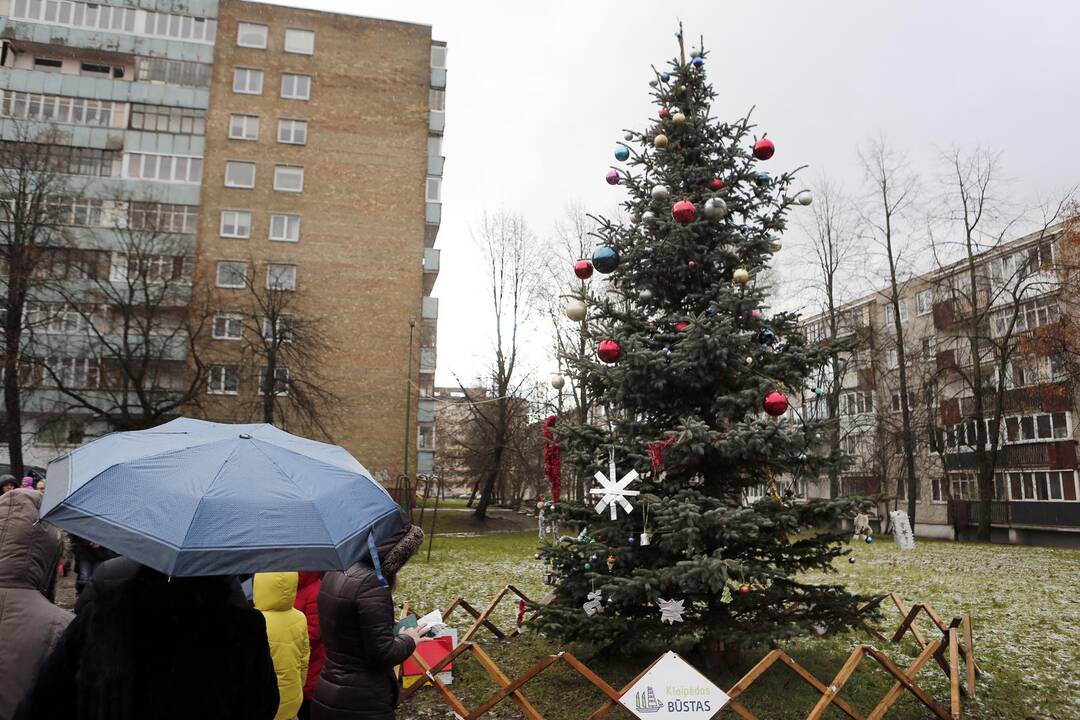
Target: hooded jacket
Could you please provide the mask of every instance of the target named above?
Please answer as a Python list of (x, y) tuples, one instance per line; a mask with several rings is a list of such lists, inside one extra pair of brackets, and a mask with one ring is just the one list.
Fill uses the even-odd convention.
[(325, 654), (325, 648), (321, 638), (317, 601), (321, 584), (322, 572), (300, 572), (296, 597), (294, 607), (304, 613), (307, 619), (308, 635), (310, 647), (310, 653), (307, 677), (303, 690), (303, 694), (305, 701), (310, 699), (324, 664)]
[(258, 573), (254, 576), (253, 595), (255, 607), (261, 611), (265, 617), (268, 641), (278, 684), (279, 704), (275, 720), (291, 720), (295, 718), (303, 700), (303, 685), (307, 678), (310, 650), (306, 615), (293, 607), (297, 592), (298, 576), (296, 572), (278, 572), (274, 573)]
[(0, 496), (0, 639), (0, 720), (10, 720), (21, 697), (28, 690), (44, 660), (56, 644), (61, 634), (73, 617), (71, 613), (56, 606), (51, 601), (55, 580), (57, 563), (62, 550), (61, 532), (56, 528), (38, 521), (42, 494), (36, 491), (17, 489)]
[[(413, 653), (416, 644), (409, 636), (393, 634), (395, 615), (390, 588), (380, 582), (370, 559), (366, 557), (343, 572), (329, 572), (324, 575), (318, 600), (319, 619), (326, 650), (325, 664), (311, 701), (311, 720), (393, 720), (400, 684), (392, 670)], [(418, 526), (411, 526), (403, 535), (394, 538), (377, 549), (383, 573), (389, 581), (419, 548), (424, 534)]]

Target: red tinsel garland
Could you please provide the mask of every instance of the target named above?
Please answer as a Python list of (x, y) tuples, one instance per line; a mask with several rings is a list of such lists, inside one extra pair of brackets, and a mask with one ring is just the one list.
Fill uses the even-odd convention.
[(557, 416), (549, 416), (544, 422), (544, 475), (551, 488), (552, 502), (559, 502), (561, 486), (561, 451), (559, 447), (559, 441), (555, 440), (552, 429), (557, 420)]

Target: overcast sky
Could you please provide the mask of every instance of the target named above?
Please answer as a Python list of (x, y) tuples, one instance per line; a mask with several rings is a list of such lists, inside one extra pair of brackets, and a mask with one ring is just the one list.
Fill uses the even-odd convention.
[[(754, 105), (758, 131), (767, 131), (778, 147), (770, 171), (808, 164), (807, 183), (822, 173), (853, 191), (862, 183), (855, 148), (869, 137), (883, 132), (894, 146), (907, 151), (915, 168), (932, 177), (940, 149), (982, 143), (1000, 150), (1017, 196), (1054, 192), (1080, 179), (1080, 58), (1075, 47), (1080, 5), (1076, 0), (876, 0), (643, 2), (639, 0), (595, 1), (303, 0), (282, 4), (430, 24), (435, 38), (449, 43), (443, 220), (437, 244), (442, 250), (442, 268), (434, 293), (440, 298), (438, 383), (452, 385), (455, 372), (467, 380), (482, 371), (491, 330), (468, 227), (485, 210), (505, 208), (522, 213), (538, 234), (545, 236), (570, 200), (599, 212), (609, 212), (621, 195), (603, 180), (623, 127), (643, 128), (654, 112), (647, 94), (651, 63), (659, 66), (675, 54), (675, 18), (683, 20), (689, 44), (702, 35), (711, 54), (706, 69), (719, 96), (712, 113), (729, 120)], [(550, 371), (539, 347), (529, 355), (544, 376)], [(780, 267), (798, 266), (799, 258), (784, 256), (784, 248)]]

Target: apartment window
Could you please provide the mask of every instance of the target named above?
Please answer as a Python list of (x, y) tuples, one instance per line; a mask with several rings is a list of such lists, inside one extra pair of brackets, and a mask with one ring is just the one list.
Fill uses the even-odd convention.
[(313, 31), (297, 29), (286, 29), (285, 33), (284, 48), (285, 52), (300, 54), (312, 55), (314, 50), (315, 34)]
[(141, 81), (163, 83), (206, 88), (210, 86), (211, 72), (210, 64), (153, 57), (139, 57), (138, 62), (138, 79)]
[(38, 120), (53, 123), (107, 127), (112, 125), (114, 112), (117, 108), (113, 102), (35, 94), (9, 90), (0, 92), (0, 115), (20, 119)]
[(873, 393), (869, 391), (850, 391), (843, 394), (844, 404), (843, 406), (845, 415), (852, 415), (873, 413)]
[(278, 128), (277, 139), (279, 143), (306, 145), (308, 124), (306, 120), (284, 119), (279, 119), (278, 124)]
[(263, 322), (263, 339), (284, 343), (292, 342), (293, 330), (293, 317), (290, 315), (278, 315), (273, 323), (270, 317), (264, 317)]
[(285, 192), (302, 192), (304, 183), (304, 167), (294, 166), (276, 165), (274, 173), (274, 190)]
[[(74, 146), (37, 144), (36, 151), (43, 155), (48, 169), (57, 173), (65, 174), (110, 177), (114, 175), (114, 165), (122, 156), (116, 151)], [(0, 141), (0, 148), (8, 147), (7, 141)]]
[(201, 135), (205, 134), (206, 116), (206, 111), (199, 109), (157, 106), (153, 105), (133, 104), (131, 108), (130, 119), (130, 127), (134, 129), (181, 134), (192, 134)]
[(947, 499), (945, 492), (945, 481), (940, 478), (931, 478), (931, 502), (938, 503), (944, 503)]
[(239, 340), (242, 338), (243, 324), (243, 316), (235, 313), (217, 313), (213, 319), (213, 327), (212, 336), (215, 339), (232, 340)]
[[(895, 321), (894, 308), (891, 302), (884, 307), (886, 307), (885, 314), (886, 322), (891, 329)], [(908, 319), (908, 312), (906, 300), (901, 299), (898, 301), (899, 313), (901, 322), (906, 322)]]
[(80, 68), (80, 74), (86, 76), (95, 77), (99, 77), (107, 79), (112, 75), (112, 66), (90, 63), (81, 63)]
[[(893, 412), (901, 412), (900, 397), (900, 393), (896, 393), (892, 393), (891, 400), (892, 408)], [(915, 408), (915, 402), (914, 393), (908, 391), (908, 410)]]
[(133, 257), (126, 253), (112, 253), (112, 261), (110, 267), (110, 281), (115, 282), (136, 282), (163, 283), (180, 280), (190, 276), (191, 258), (180, 255), (158, 254), (150, 254)]
[(198, 214), (198, 206), (192, 206), (147, 202), (131, 202), (128, 207), (128, 226), (135, 230), (148, 230), (160, 232), (196, 233)]
[(267, 267), (267, 272), (266, 287), (269, 290), (286, 291), (294, 291), (296, 288), (296, 279), (297, 269), (295, 265), (270, 263)]
[(441, 178), (435, 177), (428, 177), (426, 183), (426, 202), (441, 202)]
[(246, 239), (250, 238), (251, 226), (251, 213), (247, 211), (226, 210), (221, 212), (220, 227), (220, 236), (227, 238), (235, 238)]
[(436, 135), (430, 135), (428, 138), (428, 157), (430, 158), (442, 156), (442, 136)]
[(271, 214), (270, 225), (270, 240), (274, 241), (289, 242), (298, 242), (300, 233), (300, 216), (293, 214), (276, 214)]
[(259, 120), (258, 116), (234, 114), (230, 114), (229, 138), (236, 139), (253, 141), (257, 140), (259, 132)]
[(441, 89), (431, 88), (429, 91), (429, 109), (432, 111), (438, 111), (440, 112), (445, 110), (445, 101), (446, 91)]
[(39, 71), (56, 73), (61, 72), (63, 62), (59, 60), (44, 58), (35, 58), (33, 62), (34, 69)]
[(291, 99), (306, 100), (310, 99), (311, 81), (310, 75), (283, 73), (281, 81), (281, 94), (282, 98)]
[(202, 169), (202, 158), (134, 153), (126, 153), (125, 158), (125, 166), (124, 177), (135, 179), (196, 184), (200, 182)]
[(997, 473), (1003, 485), (1006, 478), (1008, 479), (1007, 486), (1010, 500), (1017, 501), (1074, 501), (1078, 498), (1075, 471), (1067, 470), (1063, 471), (1014, 471)]
[(45, 384), (70, 388), (94, 388), (98, 387), (100, 373), (97, 361), (89, 358), (51, 356), (44, 360), (43, 377)]
[(886, 365), (888, 369), (895, 369), (899, 367), (898, 350), (895, 348), (891, 348), (886, 351)]
[(237, 45), (241, 47), (264, 49), (267, 47), (267, 35), (268, 29), (266, 25), (251, 23), (241, 22), (238, 24)]
[(255, 172), (256, 168), (255, 163), (238, 161), (227, 161), (225, 171), (225, 187), (254, 189), (255, 183)]
[(174, 15), (165, 13), (146, 12), (145, 32), (149, 35), (177, 39), (213, 43), (216, 36), (216, 21), (199, 17)]
[[(908, 496), (908, 484), (906, 479), (900, 479), (897, 484), (897, 497), (901, 500), (906, 500)], [(921, 498), (921, 483), (917, 482), (916, 481), (915, 490), (916, 501)]]
[(243, 288), (246, 284), (246, 275), (247, 263), (240, 261), (219, 261), (217, 264), (217, 269), (216, 286), (224, 288)]
[(258, 95), (262, 93), (263, 77), (263, 70), (244, 68), (234, 68), (233, 89), (234, 92), (244, 94), (254, 94)]
[[(272, 391), (275, 396), (284, 396), (288, 394), (289, 380), (289, 375), (288, 368), (282, 367), (277, 367), (274, 372), (273, 387)], [(259, 394), (264, 396), (268, 381), (268, 367), (264, 366), (260, 368), (260, 375)]]
[[(1060, 315), (1060, 311), (1056, 297), (1045, 297), (1024, 302), (1018, 307), (1011, 307), (995, 312), (991, 318), (991, 332), (994, 337), (1000, 337), (1010, 334), (1010, 323), (1012, 327), (1011, 334), (1024, 332), (1056, 321)], [(1015, 314), (1015, 322), (1012, 320)]]
[(925, 315), (932, 312), (933, 300), (933, 294), (931, 290), (923, 290), (918, 293), (916, 297), (917, 311), (918, 316)]
[(239, 365), (213, 365), (209, 367), (208, 384), (208, 393), (222, 395), (237, 395), (239, 387)]
[(934, 349), (933, 338), (929, 337), (921, 339), (921, 358), (925, 361), (931, 361), (935, 358)]
[(431, 61), (430, 63), (432, 68), (438, 68), (442, 69), (446, 68), (447, 47), (442, 45), (432, 45), (431, 50)]

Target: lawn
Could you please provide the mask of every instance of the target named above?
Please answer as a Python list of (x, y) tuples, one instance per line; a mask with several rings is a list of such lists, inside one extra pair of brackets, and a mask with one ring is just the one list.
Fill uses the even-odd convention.
[[(895, 591), (911, 602), (930, 602), (945, 619), (967, 610), (972, 614), (979, 662), (983, 670), (976, 698), (963, 703), (964, 718), (1030, 718), (1042, 720), (1080, 720), (1080, 551), (1057, 549), (919, 541), (915, 550), (902, 554), (887, 537), (852, 549), (857, 563), (839, 562), (837, 576), (855, 590), (870, 593)], [(536, 534), (525, 532), (464, 537), (436, 537), (430, 564), (424, 561), (426, 549), (401, 574), (396, 601), (408, 600), (424, 611), (442, 606), (460, 594), (480, 609), (508, 582), (538, 600), (548, 591), (541, 583), (542, 565), (534, 558)], [(499, 643), (482, 631), (476, 638), (511, 678), (546, 654), (569, 649), (616, 688), (631, 678), (653, 657), (592, 658), (588, 648), (561, 648), (532, 634)], [(602, 696), (580, 677), (557, 666), (526, 686), (523, 692), (548, 720), (581, 720), (602, 703)], [(764, 720), (804, 718), (818, 695), (776, 666), (740, 700)], [(789, 654), (826, 682), (837, 672), (853, 646), (873, 640), (864, 633), (808, 639), (783, 644)], [(840, 695), (866, 713), (892, 683), (884, 673), (864, 662)], [(471, 709), (498, 689), (473, 660), (466, 660), (455, 670), (453, 687)], [(452, 717), (430, 687), (413, 696), (399, 710), (398, 718)], [(922, 686), (947, 707), (947, 682), (936, 666), (925, 666), (918, 676)], [(739, 668), (712, 678), (726, 690), (769, 649), (756, 648), (744, 653)], [(885, 717), (905, 720), (929, 716), (925, 709), (907, 694)], [(880, 646), (901, 666), (916, 656), (917, 646), (910, 639), (899, 645)], [(511, 628), (516, 610), (508, 599), (495, 615), (497, 626)], [(505, 701), (485, 718), (523, 717), (510, 701)], [(458, 610), (450, 623), (464, 630), (470, 618)], [(899, 622), (894, 611), (887, 616), (890, 629)], [(717, 717), (732, 718), (737, 715), (727, 711)], [(845, 716), (831, 709), (828, 718)]]

